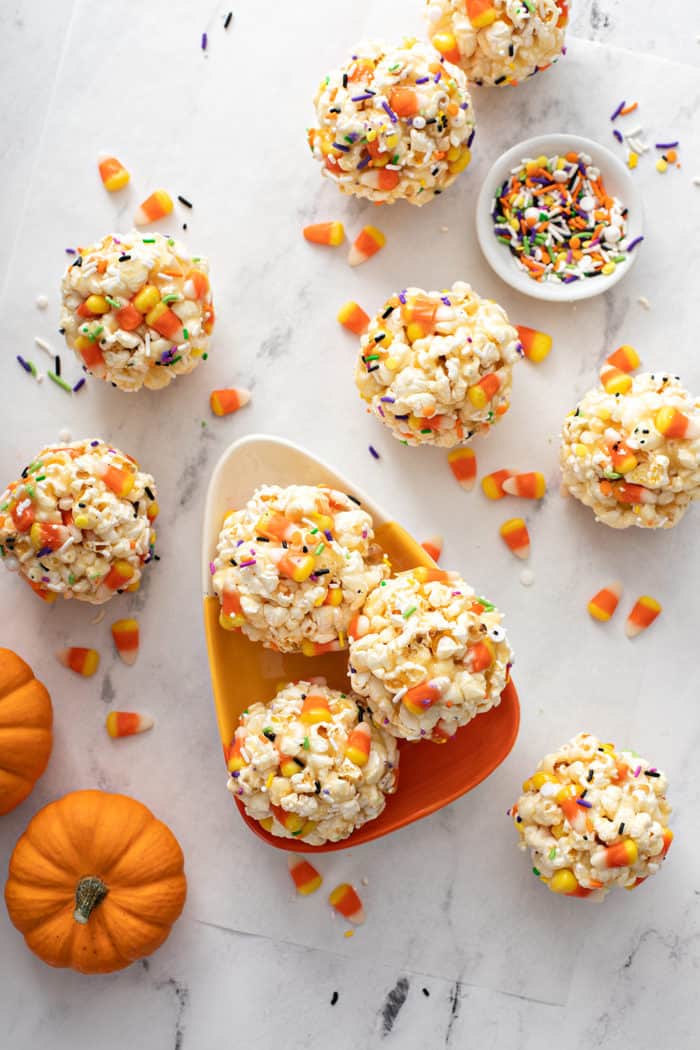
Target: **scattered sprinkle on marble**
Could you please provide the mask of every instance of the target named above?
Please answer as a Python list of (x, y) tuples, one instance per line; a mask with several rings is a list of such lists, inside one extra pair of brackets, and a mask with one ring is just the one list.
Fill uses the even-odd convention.
[(38, 309), (43, 310), (47, 309), (49, 301), (47, 295), (39, 294), (36, 299), (36, 305)]
[(54, 351), (48, 342), (40, 337), (36, 336), (34, 340), (36, 345), (43, 350), (53, 358), (55, 357)]
[(72, 440), (72, 436), (71, 432), (67, 427), (63, 427), (58, 433), (59, 441), (63, 443), (67, 443)]
[(637, 300), (639, 304), (643, 309), (647, 310), (651, 310), (651, 304), (648, 298), (644, 296), (639, 296)]
[(523, 586), (528, 587), (532, 586), (535, 580), (535, 576), (534, 572), (530, 569), (524, 569), (520, 574), (520, 581)]
[(339, 997), (338, 991), (334, 991), (331, 998), (330, 1003), (331, 1006), (335, 1006), (338, 1001)]

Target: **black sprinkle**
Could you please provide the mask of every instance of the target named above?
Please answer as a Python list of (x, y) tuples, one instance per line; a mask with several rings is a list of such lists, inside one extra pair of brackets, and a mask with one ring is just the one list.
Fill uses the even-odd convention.
[(263, 734), (266, 738), (272, 742), (276, 739), (276, 734), (273, 730), (269, 729), (264, 729)]
[(428, 989), (424, 987), (422, 989), (423, 996), (429, 997), (430, 995), (430, 993)]
[(229, 12), (226, 16), (224, 23), (224, 29), (227, 30), (232, 20), (233, 14), (233, 12), (229, 11)]
[(375, 365), (367, 369), (368, 374), (373, 372), (379, 369), (380, 365)]
[(661, 776), (659, 772), (650, 771), (646, 771), (645, 774), (646, 776), (651, 777), (657, 778)]
[(338, 991), (334, 991), (331, 998), (330, 1003), (331, 1006), (335, 1006), (338, 1001), (339, 997)]
[(385, 319), (394, 311), (395, 307), (393, 306), (388, 306), (387, 308), (382, 315), (381, 315), (383, 319)]
[[(315, 779), (314, 784), (315, 788), (315, 792), (316, 794), (320, 794), (321, 790), (321, 786), (319, 781)], [(332, 1005), (334, 1005), (333, 1002)], [(338, 993), (333, 993), (336, 994)]]
[(385, 1037), (390, 1034), (398, 1016), (407, 998), (410, 986), (407, 977), (400, 977), (397, 981), (395, 986), (388, 994), (381, 1010), (382, 1028), (382, 1033)]
[(72, 267), (78, 267), (78, 268), (82, 267), (82, 263), (83, 261), (81, 256), (78, 256), (75, 260), (72, 265)]
[(288, 549), (288, 543), (286, 540), (282, 540), (282, 545), (284, 549)]
[(55, 355), (54, 370), (57, 377), (61, 377), (61, 360), (59, 355)]
[(375, 344), (379, 344), (380, 342), (386, 338), (386, 333), (380, 333), (374, 337), (374, 340)]
[(352, 495), (348, 493), (346, 493), (347, 498), (348, 498), (354, 503), (359, 506), (361, 506), (361, 501)]
[(582, 799), (584, 799), (587, 793), (587, 789), (584, 789), (581, 793), (579, 797)]
[(327, 569), (324, 569), (316, 570), (314, 574), (315, 576), (319, 577), (330, 573), (330, 569), (325, 568)]
[(625, 823), (621, 822), (618, 829), (618, 834), (621, 835), (624, 833)]
[(266, 537), (256, 536), (255, 539), (256, 542), (270, 542), (270, 539)]
[(506, 81), (507, 77), (504, 75), (495, 80), (494, 83), (495, 85), (499, 85)]
[(587, 776), (587, 781), (590, 783), (593, 778), (594, 774), (594, 770), (590, 769)]
[(193, 207), (192, 203), (184, 197), (182, 195), (178, 195), (177, 198), (186, 208), (192, 209)]
[(147, 495), (150, 500), (154, 500), (155, 498), (153, 493), (149, 486), (145, 486), (144, 490), (146, 495)]
[(296, 757), (293, 758), (294, 763), (298, 765), (300, 768), (305, 769), (305, 765), (303, 761)]
[(118, 261), (122, 262), (123, 261), (127, 261), (131, 259), (131, 256), (128, 254), (122, 254), (118, 259)]
[(187, 229), (188, 228), (186, 223), (185, 222), (182, 226), (182, 229), (186, 231)]
[(230, 563), (232, 566), (237, 567), (237, 563), (238, 564), (236, 560), (232, 558), (231, 560), (230, 558)]
[(347, 74), (344, 74), (342, 83), (344, 88), (347, 88), (348, 79)]
[(62, 327), (58, 329), (60, 335), (61, 334), (65, 334), (65, 328)]

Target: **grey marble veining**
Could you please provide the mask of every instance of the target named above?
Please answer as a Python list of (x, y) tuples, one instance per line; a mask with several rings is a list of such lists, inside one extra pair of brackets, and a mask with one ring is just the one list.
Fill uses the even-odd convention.
[[(228, 34), (221, 30), (222, 8), (179, 0), (97, 5), (78, 0), (72, 5), (18, 3), (0, 13), (0, 76), (23, 88), (19, 104), (4, 113), (7, 180), (0, 218), (11, 242), (2, 304), (6, 357), (2, 389), (14, 415), (0, 449), (0, 477), (8, 481), (38, 446), (67, 426), (75, 437), (98, 433), (137, 456), (159, 484), (159, 555), (140, 592), (112, 604), (99, 624), (84, 606), (43, 607), (7, 573), (0, 577), (1, 642), (24, 653), (51, 691), (56, 711), (56, 743), (49, 770), (29, 800), (0, 824), (2, 863), (29, 818), (42, 804), (73, 788), (93, 786), (134, 794), (171, 825), (184, 847), (190, 888), (185, 915), (160, 953), (121, 974), (97, 981), (49, 970), (27, 953), (0, 909), (2, 1049), (205, 1050), (223, 1044), (371, 1050), (384, 1046), (538, 1050), (556, 1037), (574, 1050), (696, 1046), (692, 991), (700, 962), (696, 835), (698, 717), (694, 674), (699, 566), (695, 549), (700, 507), (669, 534), (615, 533), (596, 525), (584, 507), (559, 498), (556, 439), (561, 419), (592, 382), (602, 358), (623, 340), (637, 346), (646, 367), (678, 369), (690, 389), (700, 391), (700, 369), (695, 340), (700, 192), (690, 181), (700, 168), (697, 12), (689, 0), (668, 0), (663, 20), (652, 1), (574, 0), (571, 24), (578, 35), (558, 68), (515, 91), (475, 92), (479, 128), (472, 167), (451, 191), (424, 209), (378, 209), (338, 198), (309, 159), (303, 136), (316, 79), (360, 37), (418, 31), (420, 5), (391, 0), (371, 4), (239, 5)], [(447, 809), (380, 842), (320, 859), (326, 889), (347, 878), (358, 882), (369, 922), (348, 941), (322, 897), (295, 899), (282, 857), (253, 838), (239, 819), (225, 788), (201, 625), (198, 555), (202, 504), (209, 473), (229, 441), (258, 430), (297, 439), (354, 479), (419, 537), (444, 532), (445, 558), (506, 611), (522, 705), (522, 730), (513, 754), (486, 783)], [(544, 471), (550, 490), (540, 505), (525, 508), (532, 536), (534, 585), (525, 589), (496, 532), (503, 518), (520, 511), (460, 493), (439, 451), (404, 449), (363, 412), (351, 381), (354, 342), (335, 322), (337, 307), (351, 296), (372, 312), (396, 286), (444, 286), (461, 277), (503, 303), (514, 320), (552, 332), (556, 347), (544, 365), (518, 368), (509, 418), (476, 448), (481, 474), (505, 465)], [(647, 157), (636, 171), (645, 199), (647, 241), (632, 274), (608, 296), (579, 306), (541, 306), (506, 288), (487, 270), (475, 242), (473, 210), (480, 181), (497, 153), (528, 134), (572, 128), (615, 148), (608, 117), (622, 96), (640, 101), (639, 119), (651, 140), (681, 138), (683, 169), (660, 177)], [(67, 247), (120, 227), (143, 197), (160, 184), (195, 203), (167, 227), (211, 260), (218, 321), (211, 360), (164, 392), (130, 397), (95, 382), (72, 401), (47, 382), (38, 387), (13, 364), (17, 351), (46, 367), (35, 333), (60, 350), (57, 289)], [(677, 838), (665, 871), (636, 894), (619, 894), (599, 908), (552, 897), (531, 875), (504, 813), (539, 756), (583, 727), (637, 748), (669, 772)], [(617, 576), (625, 579), (624, 609), (643, 591), (659, 597), (666, 610), (649, 635), (628, 644), (618, 621), (603, 629), (586, 618), (584, 605), (596, 587)], [(389, 238), (381, 256), (352, 272), (339, 252), (311, 249), (299, 235), (304, 222), (341, 217), (349, 233), (376, 221)], [(105, 712), (113, 707), (149, 711), (157, 720), (149, 736), (112, 744), (103, 731)], [(110, 622), (132, 611), (141, 619), (142, 647), (136, 667), (126, 668), (111, 650)], [(93, 644), (103, 656), (96, 679), (83, 682), (57, 665), (52, 652), (66, 644)], [(116, 198), (105, 195), (94, 172), (95, 156), (108, 147), (133, 171), (133, 186)], [(235, 383), (253, 389), (252, 404), (231, 419), (214, 420), (206, 405), (210, 388)], [(78, 376), (77, 364), (63, 351), (65, 374)], [(34, 308), (38, 293), (50, 296), (46, 314)], [(207, 55), (198, 46), (203, 28), (210, 34)]]

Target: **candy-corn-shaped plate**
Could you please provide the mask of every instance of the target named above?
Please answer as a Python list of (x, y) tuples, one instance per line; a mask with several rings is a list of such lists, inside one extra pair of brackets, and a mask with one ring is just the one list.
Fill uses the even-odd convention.
[[(331, 687), (348, 690), (347, 651), (312, 657), (274, 652), (248, 640), (241, 632), (225, 631), (219, 624), (219, 603), (211, 584), (210, 564), (215, 556), (218, 535), (225, 513), (244, 504), (256, 488), (264, 484), (327, 484), (353, 495), (373, 518), (376, 540), (389, 557), (395, 572), (434, 563), (415, 540), (357, 488), (327, 465), (288, 441), (264, 435), (252, 435), (235, 442), (220, 459), (210, 481), (204, 513), (202, 572), (205, 629), (220, 737), (224, 748), (231, 743), (241, 713), (253, 702), (270, 699), (281, 682), (323, 675)], [(366, 843), (438, 810), (478, 785), (507, 757), (515, 741), (519, 725), (518, 695), (512, 682), (507, 683), (499, 706), (473, 720), (445, 744), (400, 742), (400, 780), (397, 793), (389, 797), (381, 815), (358, 830), (342, 842), (315, 847), (293, 839), (275, 837), (246, 815), (242, 805), (235, 799), (243, 818), (253, 832), (276, 848), (298, 852), (323, 852)]]

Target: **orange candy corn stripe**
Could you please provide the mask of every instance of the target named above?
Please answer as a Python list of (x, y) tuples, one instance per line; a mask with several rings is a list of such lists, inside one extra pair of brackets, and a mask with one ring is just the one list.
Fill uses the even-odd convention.
[(135, 569), (130, 563), (124, 560), (117, 560), (102, 581), (104, 585), (113, 590), (119, 590), (125, 587), (135, 574)]
[(114, 739), (130, 736), (150, 730), (154, 724), (153, 719), (148, 716), (133, 712), (113, 711), (107, 716), (105, 724), (109, 736)]
[(322, 245), (333, 246), (339, 246), (343, 241), (345, 236), (344, 225), (340, 222), (334, 221), (309, 225), (303, 228), (303, 236), (309, 242)]
[(323, 722), (327, 722), (331, 720), (331, 713), (326, 698), (320, 695), (308, 695), (303, 703), (300, 720), (306, 724), (315, 724)]
[(338, 322), (351, 332), (359, 336), (364, 334), (367, 330), (370, 319), (363, 309), (354, 301), (348, 301), (342, 306), (338, 312), (337, 317)]
[(345, 749), (345, 756), (357, 766), (362, 767), (366, 765), (368, 760), (371, 748), (371, 733), (369, 725), (365, 722), (361, 722), (349, 735)]
[(336, 887), (330, 894), (328, 900), (331, 906), (348, 921), (356, 925), (362, 924), (366, 918), (361, 900), (353, 887), (346, 882)]
[(606, 358), (606, 364), (626, 373), (634, 371), (640, 364), (640, 360), (639, 356), (634, 348), (624, 343)]
[(502, 484), (513, 476), (509, 470), (500, 470), (484, 476), (481, 482), (483, 492), (490, 500), (499, 500), (505, 497), (506, 494)]
[(454, 476), (457, 481), (465, 491), (471, 491), (475, 484), (477, 473), (477, 462), (475, 454), (470, 448), (458, 448), (448, 453), (448, 462), (451, 470)]
[(670, 439), (689, 439), (697, 437), (700, 432), (700, 425), (682, 412), (670, 406), (665, 406), (657, 411), (654, 420), (654, 425), (659, 432)]
[(134, 225), (139, 226), (147, 225), (161, 219), (170, 214), (173, 210), (173, 202), (169, 194), (163, 190), (156, 190), (141, 204), (134, 218)]
[(546, 491), (546, 483), (543, 475), (539, 472), (530, 472), (527, 473), (511, 475), (502, 482), (502, 488), (504, 493), (523, 498), (534, 499), (541, 499), (544, 495)]
[(498, 18), (498, 11), (494, 8), (489, 0), (465, 0), (467, 15), (473, 27), (478, 29), (486, 27), (492, 24)]
[(116, 157), (110, 156), (104, 156), (98, 159), (98, 168), (101, 179), (105, 188), (109, 192), (115, 192), (125, 187), (128, 183), (130, 179), (130, 173)]
[(662, 606), (652, 597), (644, 595), (637, 600), (628, 616), (625, 627), (625, 632), (628, 638), (633, 638), (648, 628), (656, 619), (662, 611)]
[(467, 395), (473, 406), (478, 409), (483, 409), (493, 398), (498, 392), (502, 384), (501, 379), (497, 373), (488, 373), (481, 378), (478, 383), (468, 388)]
[(241, 388), (226, 388), (212, 391), (210, 395), (210, 407), (214, 415), (221, 417), (235, 412), (249, 403), (251, 395), (248, 390)]
[(373, 226), (368, 225), (363, 228), (358, 235), (352, 245), (348, 257), (348, 263), (352, 266), (357, 266), (365, 262), (382, 248), (383, 248), (386, 242), (386, 237), (380, 230)]
[(416, 715), (421, 715), (442, 698), (442, 690), (431, 681), (427, 681), (409, 689), (405, 692), (401, 698), (402, 702), (409, 712)]
[(552, 337), (547, 334), (525, 326), (516, 326), (520, 343), (524, 353), (527, 358), (535, 363), (539, 363), (545, 359), (551, 351), (553, 343)]
[(133, 665), (137, 658), (139, 646), (139, 625), (137, 620), (133, 618), (126, 618), (113, 622), (111, 631), (115, 646), (122, 661), (128, 665)]
[(628, 393), (632, 386), (633, 380), (628, 374), (616, 367), (611, 365), (605, 365), (600, 372), (600, 381), (606, 392), (610, 394), (624, 394)]
[(525, 560), (529, 557), (530, 551), (530, 542), (529, 533), (525, 521), (521, 518), (513, 518), (507, 520), (500, 526), (499, 533), (502, 538), (508, 547), (516, 557)]
[(436, 535), (427, 539), (421, 543), (421, 546), (435, 562), (438, 562), (442, 554), (443, 546), (443, 540), (442, 536)]
[(615, 581), (597, 592), (589, 602), (587, 606), (588, 613), (592, 618), (601, 622), (608, 622), (614, 614), (617, 608), (622, 590), (622, 586), (619, 582)]
[(620, 842), (594, 851), (591, 856), (591, 863), (594, 867), (607, 869), (621, 867), (627, 867), (635, 864), (638, 858), (638, 848), (636, 842), (632, 839), (625, 839)]
[(62, 665), (76, 673), (85, 677), (91, 677), (98, 669), (100, 657), (98, 652), (94, 649), (81, 647), (71, 647), (60, 651), (56, 654), (59, 661)]
[(297, 893), (303, 896), (311, 894), (317, 891), (322, 884), (322, 878), (320, 874), (314, 866), (304, 859), (296, 855), (291, 855), (288, 859), (288, 863), (289, 873), (294, 883)]

